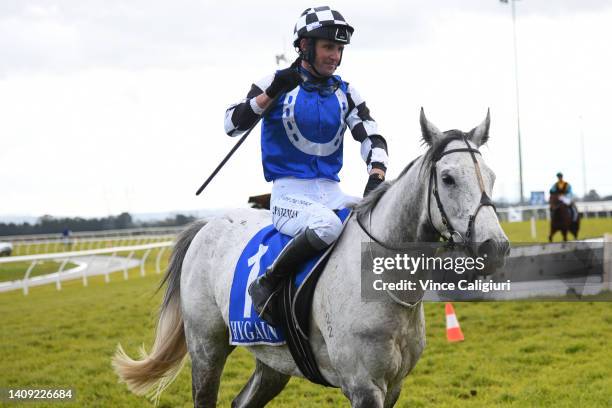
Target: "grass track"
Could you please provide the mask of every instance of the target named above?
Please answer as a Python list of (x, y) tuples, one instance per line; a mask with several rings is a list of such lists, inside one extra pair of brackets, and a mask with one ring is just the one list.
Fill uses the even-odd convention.
[[(612, 340), (612, 304), (605, 302), (581, 303), (508, 302), (504, 303), (456, 303), (455, 307), (466, 338), (464, 343), (447, 344), (444, 331), (444, 307), (442, 303), (426, 303), (428, 347), (413, 374), (408, 377), (398, 406), (488, 406), (500, 404), (510, 406), (606, 406), (612, 398), (612, 370), (609, 345)], [(134, 269), (128, 282), (114, 273), (110, 284), (105, 284), (101, 277), (92, 278), (88, 287), (84, 289), (79, 281), (66, 282), (61, 294), (51, 285), (33, 288), (27, 297), (18, 292), (3, 294), (0, 298), (3, 333), (11, 333), (0, 340), (1, 360), (0, 387), (75, 387), (78, 406), (121, 407), (149, 406), (145, 399), (130, 394), (117, 380), (110, 366), (110, 358), (120, 341), (131, 355), (136, 355), (139, 344), (151, 345), (156, 312), (161, 294), (152, 295), (160, 276), (150, 275), (142, 279)], [(304, 407), (349, 406), (338, 390), (319, 387), (293, 378), (285, 390), (270, 407), (298, 406)], [(239, 347), (228, 360), (220, 394), (220, 406), (228, 406), (248, 378), (253, 367), (252, 357)], [(190, 406), (190, 370), (187, 363), (176, 382), (162, 396), (160, 407)], [(29, 405), (55, 407), (63, 404), (54, 403)]]
[[(550, 223), (546, 220), (538, 220), (536, 223), (536, 238), (531, 238), (531, 226), (530, 221), (509, 223), (507, 222), (501, 223), (502, 227), (512, 242), (548, 242), (548, 238)], [(612, 218), (583, 218), (581, 221), (581, 226), (578, 239), (583, 239), (587, 238), (600, 237), (605, 233), (612, 233)], [(552, 239), (556, 242), (562, 241), (562, 236), (558, 231)], [(572, 235), (568, 233), (568, 239), (573, 239)]]
[[(612, 358), (609, 353), (612, 340), (612, 304), (608, 302), (574, 303), (548, 302), (509, 302), (505, 303), (455, 303), (455, 308), (466, 338), (464, 343), (447, 344), (444, 331), (444, 307), (442, 303), (426, 303), (428, 345), (415, 370), (406, 381), (398, 407), (512, 406), (599, 407), (612, 405)], [(75, 387), (77, 403), (26, 404), (33, 407), (133, 407), (152, 406), (146, 399), (130, 394), (124, 385), (119, 384), (109, 364), (117, 343), (121, 342), (131, 356), (136, 356), (141, 343), (150, 348), (161, 294), (153, 294), (160, 276), (151, 274), (141, 279), (137, 268), (130, 271), (130, 279), (124, 282), (121, 273), (111, 274), (111, 283), (105, 284), (102, 277), (92, 277), (85, 289), (80, 280), (65, 282), (59, 294), (53, 285), (32, 288), (29, 297), (18, 291), (0, 294), (0, 387)], [(300, 379), (292, 379), (287, 387), (269, 407), (324, 407), (349, 406), (339, 390), (319, 387)], [(253, 368), (252, 356), (244, 349), (238, 347), (228, 360), (221, 385), (219, 406), (226, 407), (246, 382)], [(190, 367), (188, 362), (176, 382), (162, 395), (160, 407), (191, 407)], [(525, 240), (516, 236), (508, 231), (512, 241)], [(152, 270), (154, 255), (147, 261)], [(0, 403), (3, 408), (18, 405)]]
[[(0, 264), (0, 282), (19, 280), (23, 279), (28, 268), (31, 264), (31, 262), (14, 262), (16, 263)], [(53, 261), (40, 261), (32, 270), (29, 277), (33, 277), (57, 272), (61, 266), (61, 262)], [(68, 271), (78, 265), (72, 262), (68, 262), (64, 267), (64, 271)]]

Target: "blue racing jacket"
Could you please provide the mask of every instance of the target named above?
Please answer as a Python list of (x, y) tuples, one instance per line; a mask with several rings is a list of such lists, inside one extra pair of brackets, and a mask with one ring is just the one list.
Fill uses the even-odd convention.
[[(263, 119), (261, 138), (262, 161), (265, 179), (271, 181), (285, 177), (294, 177), (304, 179), (323, 178), (339, 181), (338, 175), (343, 163), (343, 137), (347, 126), (351, 131), (353, 138), (361, 143), (361, 153), (369, 172), (373, 168), (386, 169), (388, 159), (386, 140), (377, 132), (377, 126), (364, 101), (354, 87), (337, 76), (333, 76), (324, 80), (316, 79), (307, 71), (300, 67), (300, 71), (305, 81), (295, 88), (279, 96), (275, 104)], [(256, 122), (263, 111), (254, 100), (273, 82), (273, 74), (254, 84), (244, 100), (229, 107), (225, 116), (225, 130), (229, 136), (239, 136)]]

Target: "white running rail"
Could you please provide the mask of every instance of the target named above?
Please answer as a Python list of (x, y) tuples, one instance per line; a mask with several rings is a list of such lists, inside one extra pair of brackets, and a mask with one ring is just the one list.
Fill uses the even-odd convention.
[[(37, 263), (48, 260), (55, 260), (61, 263), (58, 272), (44, 276), (56, 278), (54, 279), (46, 279), (44, 283), (51, 283), (55, 281), (57, 289), (61, 291), (61, 281), (68, 278), (71, 279), (79, 278), (75, 273), (70, 276), (62, 275), (64, 268), (70, 259), (96, 256), (101, 255), (111, 255), (102, 271), (105, 276), (105, 281), (109, 282), (110, 265), (113, 259), (121, 252), (129, 252), (128, 260), (132, 259), (137, 251), (145, 251), (142, 257), (138, 262), (140, 266), (140, 274), (145, 277), (145, 263), (152, 250), (158, 249), (155, 265), (156, 273), (161, 273), (161, 258), (166, 249), (173, 246), (173, 241), (162, 242), (139, 245), (112, 247), (114, 248), (95, 249), (83, 251), (77, 251), (21, 256), (13, 256), (0, 258), (0, 265), (16, 262), (31, 262), (22, 280), (17, 281), (24, 292), (24, 296), (28, 294), (28, 288), (32, 285), (31, 272)], [(82, 262), (76, 261), (82, 265), (74, 269), (82, 272), (83, 285), (87, 287), (87, 268), (83, 267)], [(126, 262), (124, 268), (124, 278), (127, 279), (127, 271), (129, 262)]]

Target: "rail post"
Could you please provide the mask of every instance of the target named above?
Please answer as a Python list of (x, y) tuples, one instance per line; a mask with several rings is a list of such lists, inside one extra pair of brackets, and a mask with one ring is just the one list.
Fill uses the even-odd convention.
[(24, 295), (28, 295), (29, 292), (28, 287), (28, 282), (30, 274), (33, 269), (38, 263), (36, 260), (32, 262), (27, 270), (22, 283), (23, 287)]
[(141, 268), (141, 276), (144, 277), (145, 277), (145, 272), (146, 274), (145, 267), (146, 259), (147, 259), (151, 251), (151, 249), (147, 249), (145, 252), (141, 261), (140, 270)]
[(133, 256), (135, 251), (131, 251), (128, 256), (127, 260), (124, 265), (124, 280), (128, 280), (128, 265)]
[(116, 251), (110, 255), (110, 256), (107, 262), (105, 276), (105, 282), (108, 283), (110, 282), (110, 278), (109, 276), (112, 262), (114, 261), (114, 257), (116, 256)]
[(604, 234), (603, 251), (603, 284), (604, 290), (612, 290), (612, 234), (608, 233)]
[(67, 258), (63, 260), (59, 269), (57, 273), (56, 286), (56, 288), (59, 292), (61, 289), (61, 276), (60, 276), (63, 271), (65, 267), (68, 262), (68, 258)]
[(156, 273), (159, 274), (161, 273), (161, 266), (160, 268), (161, 258), (166, 249), (167, 248), (163, 247), (159, 249), (156, 259)]

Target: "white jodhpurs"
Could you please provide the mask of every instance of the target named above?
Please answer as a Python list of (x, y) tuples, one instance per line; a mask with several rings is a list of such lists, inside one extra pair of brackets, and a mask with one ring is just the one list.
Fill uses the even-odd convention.
[(282, 178), (274, 181), (271, 197), (270, 209), (274, 227), (284, 234), (294, 236), (308, 228), (314, 231), (326, 246), (334, 242), (340, 235), (342, 228), (342, 223), (333, 210), (354, 206), (362, 199), (347, 195), (342, 192), (338, 182), (326, 179), (310, 179)]

